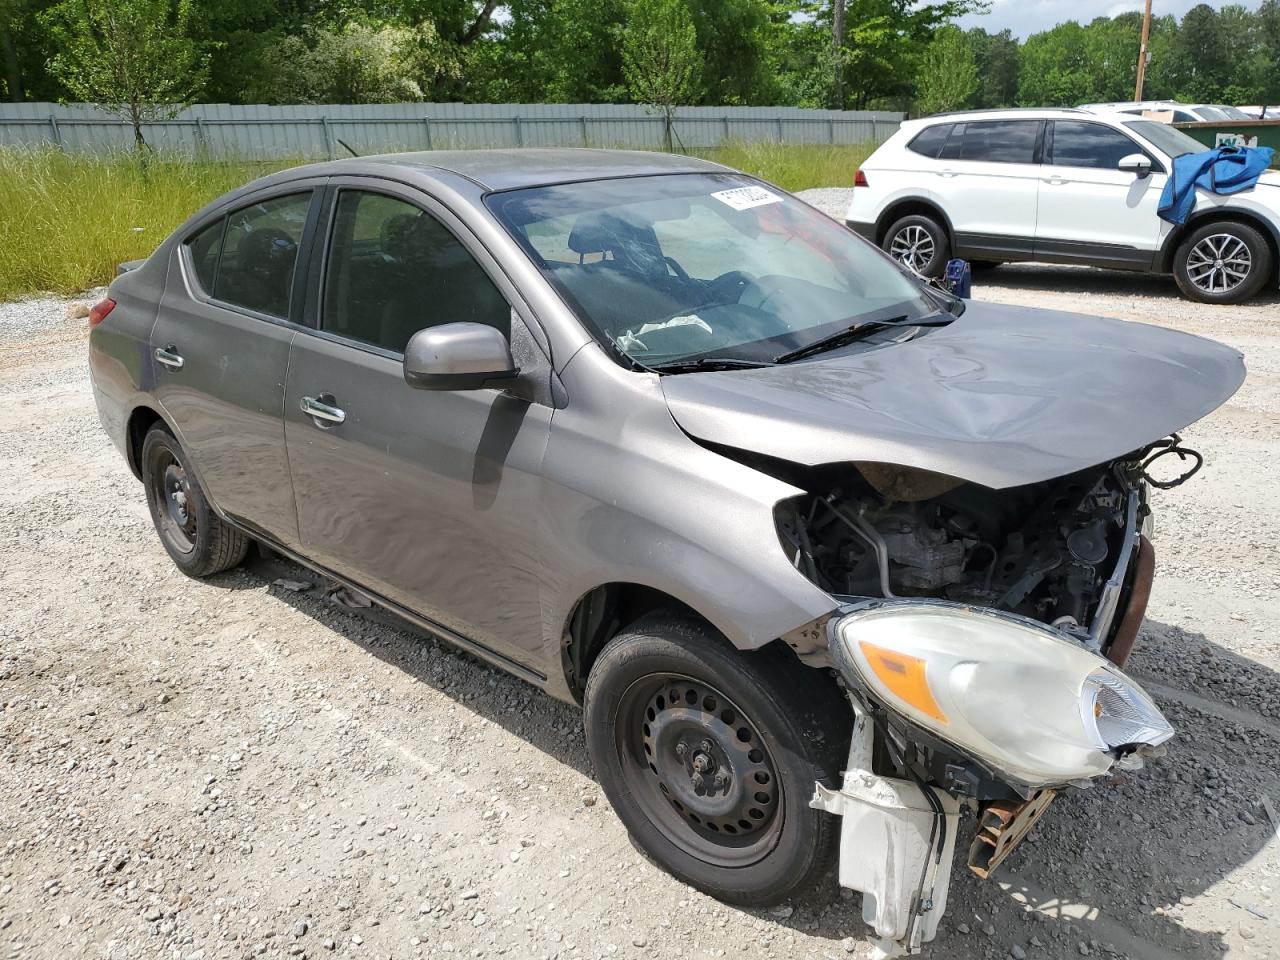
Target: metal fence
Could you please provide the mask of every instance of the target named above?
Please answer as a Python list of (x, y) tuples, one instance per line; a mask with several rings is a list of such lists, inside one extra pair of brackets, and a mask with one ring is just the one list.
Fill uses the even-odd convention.
[[(325, 105), (284, 106), (201, 104), (185, 109), (173, 119), (142, 125), (148, 144), (160, 151), (232, 159), (311, 158), (345, 156), (344, 143), (360, 154), (428, 149), (582, 146), (660, 149), (664, 144), (665, 120), (641, 106), (600, 104), (441, 104)], [(728, 142), (778, 142), (788, 144), (860, 144), (881, 142), (897, 129), (903, 114), (887, 112), (815, 110), (781, 107), (682, 107), (671, 126), (674, 146), (686, 150), (714, 148)], [(118, 117), (93, 106), (29, 103), (0, 105), (0, 146), (53, 145), (72, 153), (129, 149), (133, 144), (132, 127)]]

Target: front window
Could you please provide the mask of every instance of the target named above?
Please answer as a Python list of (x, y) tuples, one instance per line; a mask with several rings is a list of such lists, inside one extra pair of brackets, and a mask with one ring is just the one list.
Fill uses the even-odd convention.
[(858, 323), (919, 318), (938, 309), (921, 284), (902, 272), (874, 248), (813, 208), (738, 174), (706, 174), (617, 179), (527, 189), (491, 195), (486, 202), (599, 339), (633, 361), (650, 366), (701, 357), (766, 362)]
[(1159, 121), (1145, 120), (1124, 121), (1124, 126), (1131, 130), (1171, 158), (1175, 158), (1184, 154), (1206, 151), (1207, 147), (1184, 132)]
[(1114, 170), (1125, 156), (1143, 151), (1123, 133), (1101, 124), (1085, 121), (1059, 120), (1054, 123), (1052, 143), (1052, 154), (1049, 161), (1052, 165)]

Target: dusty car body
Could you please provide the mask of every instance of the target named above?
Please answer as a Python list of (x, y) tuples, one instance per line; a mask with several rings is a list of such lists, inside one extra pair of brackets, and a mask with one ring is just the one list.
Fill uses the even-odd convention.
[[(199, 211), (140, 265), (117, 278), (93, 318), (89, 360), (102, 423), (143, 483), (162, 542), (183, 571), (203, 576), (236, 564), (255, 540), (362, 591), (387, 608), (565, 700), (585, 702), (588, 744), (606, 792), (637, 840), (673, 873), (730, 902), (761, 905), (798, 894), (822, 873), (840, 841), (840, 882), (860, 890), (883, 954), (914, 950), (932, 937), (942, 913), (961, 808), (979, 814), (970, 865), (992, 871), (1059, 792), (1159, 749), (1172, 733), (1153, 701), (1121, 671), (1137, 632), (1153, 571), (1148, 480), (1153, 458), (1194, 458), (1172, 434), (1224, 403), (1244, 379), (1239, 353), (1207, 340), (1138, 324), (956, 301), (906, 273), (872, 246), (773, 187), (703, 160), (605, 151), (495, 151), (409, 154), (314, 164), (258, 180)], [(745, 269), (757, 252), (778, 275)]]

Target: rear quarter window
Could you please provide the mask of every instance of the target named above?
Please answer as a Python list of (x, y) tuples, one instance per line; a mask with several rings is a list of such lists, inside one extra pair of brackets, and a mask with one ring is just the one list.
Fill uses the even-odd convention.
[(938, 158), (954, 124), (936, 124), (926, 128), (919, 133), (907, 144), (907, 148), (913, 152), (926, 157), (934, 159)]

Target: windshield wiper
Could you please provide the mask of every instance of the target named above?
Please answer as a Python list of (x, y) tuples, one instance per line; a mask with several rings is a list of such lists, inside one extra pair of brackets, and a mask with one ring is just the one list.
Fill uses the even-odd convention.
[(728, 357), (708, 357), (704, 356), (658, 364), (645, 364), (648, 369), (662, 373), (678, 373), (682, 372), (756, 368), (773, 365), (773, 361), (763, 360), (751, 360)]
[(915, 319), (904, 316), (881, 320), (861, 321), (802, 347), (775, 357), (773, 363), (783, 364), (842, 346), (855, 341), (867, 334), (883, 328), (904, 327), (944, 326), (954, 321), (955, 317), (938, 315)]

